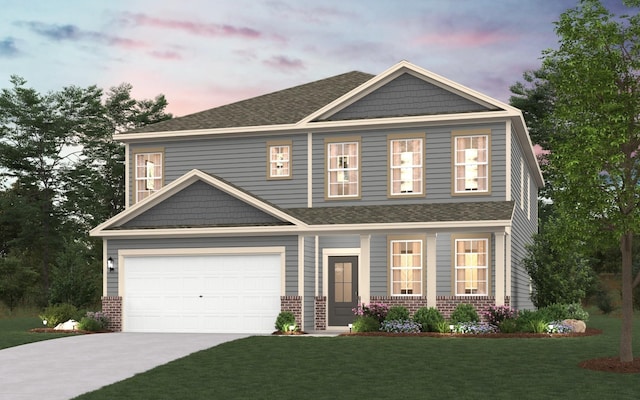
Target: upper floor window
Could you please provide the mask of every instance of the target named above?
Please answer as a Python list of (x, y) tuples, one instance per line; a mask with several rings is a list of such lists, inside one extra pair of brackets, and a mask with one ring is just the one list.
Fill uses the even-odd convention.
[(390, 249), (391, 261), (390, 265), (391, 275), (391, 295), (422, 295), (423, 254), (423, 240), (412, 240), (390, 240)]
[(136, 202), (140, 201), (149, 196), (153, 193), (161, 189), (163, 185), (163, 152), (141, 152), (134, 155), (135, 163), (135, 182)]
[(470, 239), (454, 239), (455, 258), (454, 256), (455, 295), (488, 295), (489, 259), (489, 254), (488, 250), (489, 242), (489, 238), (474, 238)]
[(489, 192), (489, 135), (454, 135), (454, 193), (468, 193)]
[(291, 162), (291, 141), (285, 141), (281, 142), (267, 142), (268, 161), (267, 170), (268, 168), (267, 179), (289, 179), (292, 177)]
[(389, 139), (390, 163), (390, 195), (395, 196), (401, 196), (422, 195), (424, 185), (423, 154), (423, 138), (399, 138), (397, 139)]
[(327, 143), (326, 151), (327, 157), (327, 197), (331, 199), (334, 198), (359, 198), (360, 180), (360, 162), (359, 141), (347, 141), (343, 142), (331, 142)]

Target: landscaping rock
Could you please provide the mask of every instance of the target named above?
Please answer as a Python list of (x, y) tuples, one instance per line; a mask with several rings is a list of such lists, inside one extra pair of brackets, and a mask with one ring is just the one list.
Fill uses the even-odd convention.
[(56, 330), (77, 330), (79, 325), (78, 321), (73, 320), (69, 320), (65, 322), (59, 324), (53, 329)]
[(562, 320), (563, 324), (570, 326), (572, 330), (572, 332), (579, 333), (584, 333), (586, 330), (586, 325), (584, 321), (573, 319), (568, 319), (563, 321)]

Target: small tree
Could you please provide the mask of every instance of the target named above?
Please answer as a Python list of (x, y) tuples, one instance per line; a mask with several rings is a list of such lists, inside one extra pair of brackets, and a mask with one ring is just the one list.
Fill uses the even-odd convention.
[(22, 258), (11, 255), (4, 258), (0, 257), (0, 300), (6, 304), (10, 311), (14, 309), (24, 297), (29, 289), (37, 280), (39, 275), (35, 270), (28, 265), (22, 265)]

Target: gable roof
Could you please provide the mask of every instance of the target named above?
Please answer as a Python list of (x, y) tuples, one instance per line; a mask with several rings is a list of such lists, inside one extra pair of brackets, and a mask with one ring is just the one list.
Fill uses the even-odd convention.
[(128, 132), (133, 133), (168, 131), (177, 131), (252, 126), (262, 126), (288, 124), (294, 124), (308, 115), (339, 98), (361, 84), (374, 77), (373, 75), (357, 71), (347, 73), (282, 90), (196, 113), (156, 123)]
[[(254, 196), (243, 190), (219, 178), (199, 170), (194, 169), (161, 189), (149, 197), (139, 202), (117, 215), (99, 225), (90, 231), (90, 236), (106, 236), (107, 231), (130, 230), (145, 230), (157, 228), (184, 228), (186, 227), (165, 222), (160, 226), (155, 226), (146, 222), (155, 219), (145, 217), (145, 213), (150, 213), (152, 218), (162, 213), (163, 205), (169, 205), (175, 200), (182, 202), (190, 196), (179, 195), (191, 187), (196, 183), (201, 182), (219, 190), (224, 198), (236, 199), (246, 205), (245, 210), (251, 208), (256, 211), (243, 223), (233, 223), (229, 221), (222, 226), (243, 226), (262, 227), (277, 226), (288, 227), (305, 225), (303, 222), (288, 214), (278, 207)], [(248, 219), (259, 219), (256, 223), (252, 223)], [(211, 225), (204, 225), (207, 229)], [(192, 228), (192, 225), (185, 228)]]

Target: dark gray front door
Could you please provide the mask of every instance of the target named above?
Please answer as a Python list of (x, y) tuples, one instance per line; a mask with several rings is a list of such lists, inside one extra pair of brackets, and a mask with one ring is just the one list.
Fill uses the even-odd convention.
[(329, 290), (328, 313), (328, 325), (333, 326), (345, 326), (354, 321), (354, 315), (352, 309), (356, 307), (358, 303), (358, 256), (329, 256)]

